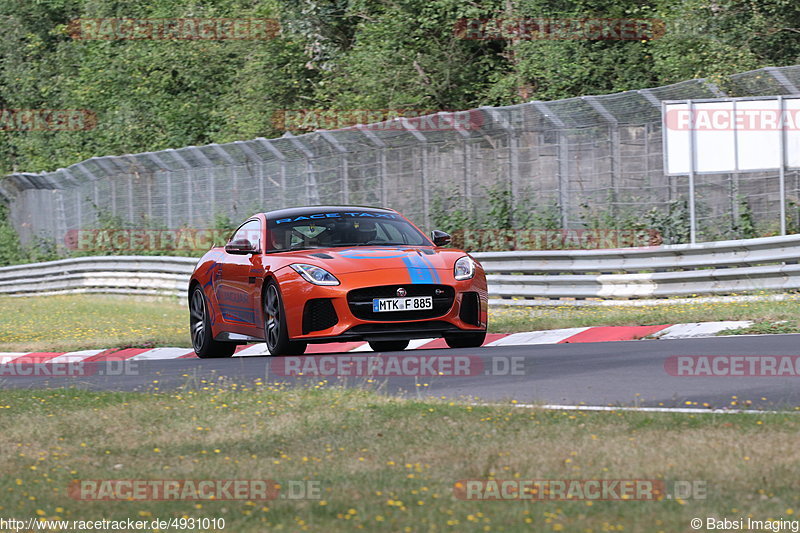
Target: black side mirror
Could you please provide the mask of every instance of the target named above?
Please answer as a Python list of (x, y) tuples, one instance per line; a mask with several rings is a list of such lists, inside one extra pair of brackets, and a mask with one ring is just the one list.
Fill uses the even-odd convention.
[(243, 255), (258, 252), (257, 248), (255, 244), (246, 239), (241, 239), (234, 241), (232, 241), (226, 244), (225, 249), (226, 252), (232, 254), (239, 254)]
[(431, 238), (435, 246), (445, 246), (451, 242), (451, 235), (445, 232), (438, 230), (432, 230), (431, 233)]

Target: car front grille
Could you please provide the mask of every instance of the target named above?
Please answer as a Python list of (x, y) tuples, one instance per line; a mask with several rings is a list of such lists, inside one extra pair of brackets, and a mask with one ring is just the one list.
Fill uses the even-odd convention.
[[(350, 291), (347, 296), (348, 304), (353, 315), (360, 319), (379, 321), (396, 321), (419, 320), (439, 317), (445, 315), (452, 307), (456, 291), (451, 286), (431, 284), (395, 284), (391, 285), (363, 288)], [(405, 297), (433, 296), (433, 309), (423, 310), (384, 312), (373, 312), (373, 298), (398, 298), (397, 290), (402, 287), (406, 292)]]

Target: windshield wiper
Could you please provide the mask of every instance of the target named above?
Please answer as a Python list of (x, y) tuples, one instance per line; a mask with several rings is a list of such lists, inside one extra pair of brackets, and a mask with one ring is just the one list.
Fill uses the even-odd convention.
[(314, 249), (318, 249), (323, 248), (319, 246), (315, 246), (313, 247), (296, 247), (286, 248), (274, 250), (269, 250), (264, 253), (276, 253), (294, 251), (310, 250)]
[(356, 247), (363, 246), (415, 246), (404, 243), (392, 242), (368, 242), (366, 243), (341, 243), (336, 245), (332, 245), (332, 247), (345, 247), (352, 246)]

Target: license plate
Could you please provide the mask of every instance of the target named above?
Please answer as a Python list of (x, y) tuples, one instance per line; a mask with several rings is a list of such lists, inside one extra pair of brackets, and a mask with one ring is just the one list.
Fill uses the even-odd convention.
[(430, 296), (422, 296), (420, 297), (392, 298), (379, 298), (373, 299), (373, 312), (413, 311), (414, 310), (428, 310), (433, 309), (433, 298)]

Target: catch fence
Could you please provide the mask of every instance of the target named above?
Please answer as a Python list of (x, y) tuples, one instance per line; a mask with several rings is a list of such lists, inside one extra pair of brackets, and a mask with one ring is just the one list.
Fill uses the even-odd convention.
[[(684, 176), (664, 176), (660, 101), (731, 96), (800, 94), (800, 66), (756, 70), (731, 76), (719, 85), (701, 79), (655, 88), (545, 102), (538, 101), (505, 107), (488, 107), (414, 120), (403, 119), (304, 134), (134, 154), (93, 158), (50, 173), (15, 173), (0, 181), (0, 195), (9, 203), (11, 219), (24, 242), (46, 237), (62, 245), (69, 230), (97, 227), (99, 216), (112, 215), (132, 227), (211, 228), (216, 215), (226, 215), (237, 222), (257, 211), (320, 203), (392, 206), (426, 228), (459, 229), (459, 220), (485, 227), (630, 229), (631, 224), (660, 231), (666, 243), (685, 242), (688, 236), (685, 208), (689, 182)], [(743, 237), (743, 219), (752, 220), (762, 235), (780, 228), (778, 172), (704, 175), (697, 183), (698, 241)], [(790, 231), (799, 230), (800, 172), (789, 171), (786, 178)]]

